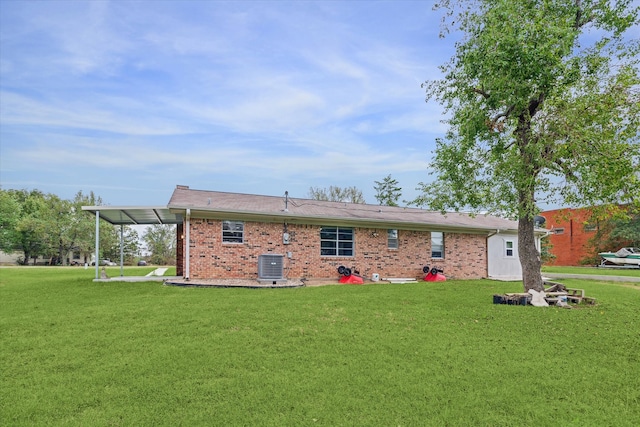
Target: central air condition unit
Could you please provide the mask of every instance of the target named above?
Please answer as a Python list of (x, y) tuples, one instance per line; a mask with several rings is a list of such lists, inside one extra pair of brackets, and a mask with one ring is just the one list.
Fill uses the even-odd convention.
[(265, 254), (258, 257), (258, 280), (279, 280), (283, 279), (283, 272), (284, 256), (282, 255)]

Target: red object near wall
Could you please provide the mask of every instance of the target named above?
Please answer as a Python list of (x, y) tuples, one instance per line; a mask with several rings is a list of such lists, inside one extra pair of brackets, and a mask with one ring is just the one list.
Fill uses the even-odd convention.
[(425, 281), (434, 282), (446, 281), (446, 278), (443, 273), (443, 270), (439, 269), (435, 267), (431, 268), (430, 269), (428, 265), (423, 267), (423, 273), (427, 273), (423, 280)]
[(435, 275), (431, 272), (430, 272), (424, 277), (424, 281), (435, 282), (437, 282), (446, 281), (446, 277), (438, 271)]
[(363, 278), (359, 276), (355, 275), (351, 274), (353, 275), (346, 276), (342, 276), (339, 281), (339, 283), (346, 284), (363, 284), (364, 282)]

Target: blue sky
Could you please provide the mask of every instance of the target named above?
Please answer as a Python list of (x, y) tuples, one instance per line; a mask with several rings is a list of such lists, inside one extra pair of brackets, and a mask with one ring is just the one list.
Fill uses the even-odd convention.
[(165, 205), (177, 183), (192, 188), (279, 196), (287, 190), (292, 197), (308, 197), (309, 187), (355, 186), (362, 190), (368, 203), (376, 203), (374, 185), (390, 173), (403, 188), (403, 200), (415, 197), (417, 183), (429, 180), (428, 164), (436, 137), (444, 132), (440, 105), (425, 102), (421, 82), (439, 77), (438, 66), (452, 57), (454, 38), (438, 38), (441, 11), (432, 11), (431, 1), (231, 1), (2, 1), (0, 5), (0, 168), (2, 189), (37, 189), (71, 199), (77, 191), (94, 191), (109, 205)]

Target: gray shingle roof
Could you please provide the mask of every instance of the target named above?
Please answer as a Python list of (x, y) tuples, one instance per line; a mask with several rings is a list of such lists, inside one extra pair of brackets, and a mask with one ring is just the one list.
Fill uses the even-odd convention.
[(444, 215), (440, 213), (416, 208), (382, 206), (376, 205), (321, 201), (280, 196), (266, 196), (191, 189), (185, 186), (176, 186), (167, 208), (176, 212), (190, 209), (192, 217), (201, 217), (233, 220), (278, 221), (293, 223), (307, 223), (311, 224), (368, 226), (372, 227), (448, 231), (464, 231), (476, 233), (502, 231), (517, 231), (517, 222), (489, 215), (479, 215), (473, 216), (463, 213), (448, 213)]

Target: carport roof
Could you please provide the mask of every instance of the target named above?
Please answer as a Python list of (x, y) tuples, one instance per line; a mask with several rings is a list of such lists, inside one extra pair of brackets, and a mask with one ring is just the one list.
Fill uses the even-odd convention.
[(98, 211), (101, 218), (114, 225), (140, 225), (163, 224), (179, 224), (183, 222), (183, 216), (179, 213), (172, 213), (166, 206), (154, 207), (128, 206), (83, 206), (82, 209), (95, 215)]

